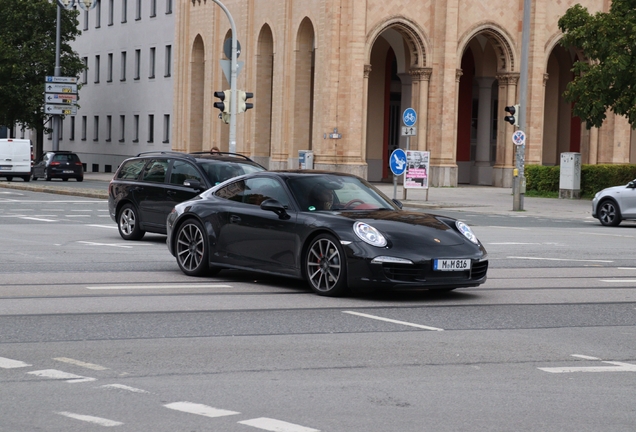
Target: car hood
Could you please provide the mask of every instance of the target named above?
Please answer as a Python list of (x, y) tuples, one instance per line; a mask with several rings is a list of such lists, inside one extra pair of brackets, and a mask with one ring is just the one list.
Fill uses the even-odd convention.
[(341, 216), (366, 223), (381, 231), (393, 245), (416, 243), (427, 246), (454, 245), (464, 244), (466, 241), (461, 234), (434, 215), (424, 213), (405, 211), (385, 211), (357, 212), (340, 212)]

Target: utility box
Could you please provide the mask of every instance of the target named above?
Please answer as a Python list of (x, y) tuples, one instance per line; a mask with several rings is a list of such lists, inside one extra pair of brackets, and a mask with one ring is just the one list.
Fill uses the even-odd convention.
[(566, 199), (579, 199), (581, 194), (580, 186), (581, 182), (581, 154), (574, 152), (561, 153), (560, 173), (559, 190), (559, 198)]
[(314, 165), (314, 155), (313, 151), (307, 150), (299, 150), (299, 169), (313, 169)]

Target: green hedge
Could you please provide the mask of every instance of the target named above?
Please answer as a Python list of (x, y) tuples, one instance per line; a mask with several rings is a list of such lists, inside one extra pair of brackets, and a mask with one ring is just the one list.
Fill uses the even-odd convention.
[[(630, 181), (636, 178), (636, 165), (582, 165), (581, 170), (581, 193), (582, 197), (591, 198), (599, 191), (607, 187), (626, 184)], [(525, 167), (526, 185), (526, 190), (540, 193), (559, 192), (560, 166), (549, 166), (529, 165)]]

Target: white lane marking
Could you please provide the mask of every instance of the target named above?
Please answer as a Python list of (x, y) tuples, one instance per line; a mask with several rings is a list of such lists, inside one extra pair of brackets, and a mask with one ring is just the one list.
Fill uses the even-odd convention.
[(509, 256), (508, 259), (512, 259), (533, 260), (542, 260), (553, 261), (576, 262), (594, 262), (611, 263), (615, 261), (610, 260), (585, 260), (571, 259), (551, 258), (529, 257), (527, 257)]
[(515, 242), (500, 242), (498, 243), (487, 243), (490, 245), (542, 245), (542, 243), (533, 243)]
[(58, 220), (46, 219), (42, 218), (30, 217), (20, 217), (21, 219), (37, 221), (50, 222), (58, 222)]
[(436, 331), (443, 331), (443, 329), (417, 324), (401, 321), (385, 318), (367, 314), (351, 311), (343, 311), (343, 313), (360, 316), (363, 317), (382, 321), (408, 326), (429, 330)]
[(51, 369), (43, 370), (27, 372), (30, 374), (51, 379), (66, 380), (67, 383), (78, 383), (85, 382), (96, 381), (96, 379), (77, 375), (68, 373), (62, 371)]
[(238, 424), (242, 424), (269, 431), (276, 432), (320, 432), (319, 430), (298, 425), (274, 419), (262, 417), (243, 421), (239, 421)]
[(120, 384), (110, 384), (101, 386), (103, 388), (110, 388), (124, 390), (136, 393), (148, 393), (150, 392), (144, 390), (124, 385)]
[(101, 426), (108, 427), (113, 427), (123, 425), (124, 423), (112, 420), (102, 418), (93, 416), (79, 414), (68, 412), (57, 412), (57, 414), (68, 417), (74, 419), (96, 424)]
[(590, 360), (602, 360), (599, 358), (590, 356), (574, 354), (571, 356), (574, 357)]
[(33, 366), (31, 365), (21, 361), (0, 357), (0, 368), (6, 369), (19, 368)]
[(167, 408), (187, 413), (199, 415), (213, 418), (240, 414), (240, 412), (236, 412), (232, 411), (215, 408), (201, 404), (188, 402), (177, 402), (164, 405)]
[(109, 370), (106, 367), (90, 363), (87, 363), (82, 361), (69, 358), (61, 357), (57, 357), (59, 358), (53, 358), (53, 361), (54, 360), (82, 367), (93, 370), (101, 371), (105, 370)]
[(601, 363), (612, 365), (612, 366), (565, 367), (537, 368), (540, 370), (551, 373), (562, 373), (585, 372), (636, 372), (636, 365), (622, 362), (604, 361), (598, 358), (594, 357), (576, 354), (571, 356), (587, 360), (601, 361)]
[(518, 230), (527, 231), (531, 229), (529, 228), (514, 227), (500, 226), (488, 226), (488, 228), (496, 228), (508, 230)]
[(77, 209), (71, 209), (72, 212), (92, 212), (95, 210)]
[(145, 285), (113, 285), (91, 286), (87, 286), (86, 289), (95, 290), (106, 290), (151, 289), (195, 289), (218, 288), (231, 288), (233, 285), (215, 284), (199, 284), (194, 283), (190, 284), (167, 284)]
[(618, 267), (619, 270), (636, 270), (636, 268), (634, 267)]
[(92, 215), (79, 214), (77, 215), (64, 215), (65, 217), (70, 218), (90, 218), (91, 216)]
[(590, 233), (578, 232), (578, 234), (591, 235), (602, 236), (617, 237), (621, 237), (632, 238), (635, 236), (619, 234), (598, 233)]
[[(109, 225), (108, 226), (104, 225), (90, 224), (91, 225), (86, 225), (90, 227), (106, 228), (113, 229), (117, 229), (117, 226)], [(106, 215), (106, 217), (111, 217), (108, 215)], [(104, 216), (99, 216), (102, 217)]]
[(133, 247), (129, 245), (119, 244), (114, 244), (102, 243), (83, 241), (78, 241), (78, 243), (84, 244), (92, 246), (107, 246), (114, 247), (127, 248), (131, 248)]
[(636, 283), (636, 279), (601, 279), (598, 281), (609, 283)]

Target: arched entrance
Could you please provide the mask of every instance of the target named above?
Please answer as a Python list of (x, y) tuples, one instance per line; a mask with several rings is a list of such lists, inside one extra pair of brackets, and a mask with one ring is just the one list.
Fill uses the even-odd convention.
[(266, 167), (269, 167), (269, 158), (271, 153), (272, 117), (272, 101), (274, 54), (273, 50), (274, 44), (271, 29), (268, 25), (264, 25), (260, 33), (258, 40), (256, 63), (256, 95), (258, 95), (258, 103), (254, 104), (255, 110), (254, 147), (252, 153), (254, 159)]
[(190, 66), (190, 123), (189, 140), (187, 147), (187, 151), (202, 151), (203, 140), (204, 114), (204, 94), (205, 72), (205, 53), (203, 40), (200, 35), (197, 35), (192, 46)]
[(289, 167), (298, 167), (298, 150), (313, 150), (312, 140), (313, 134), (313, 116), (315, 56), (315, 36), (314, 27), (309, 18), (304, 18), (298, 29), (294, 62), (295, 72), (294, 88), (293, 137), (289, 150)]

